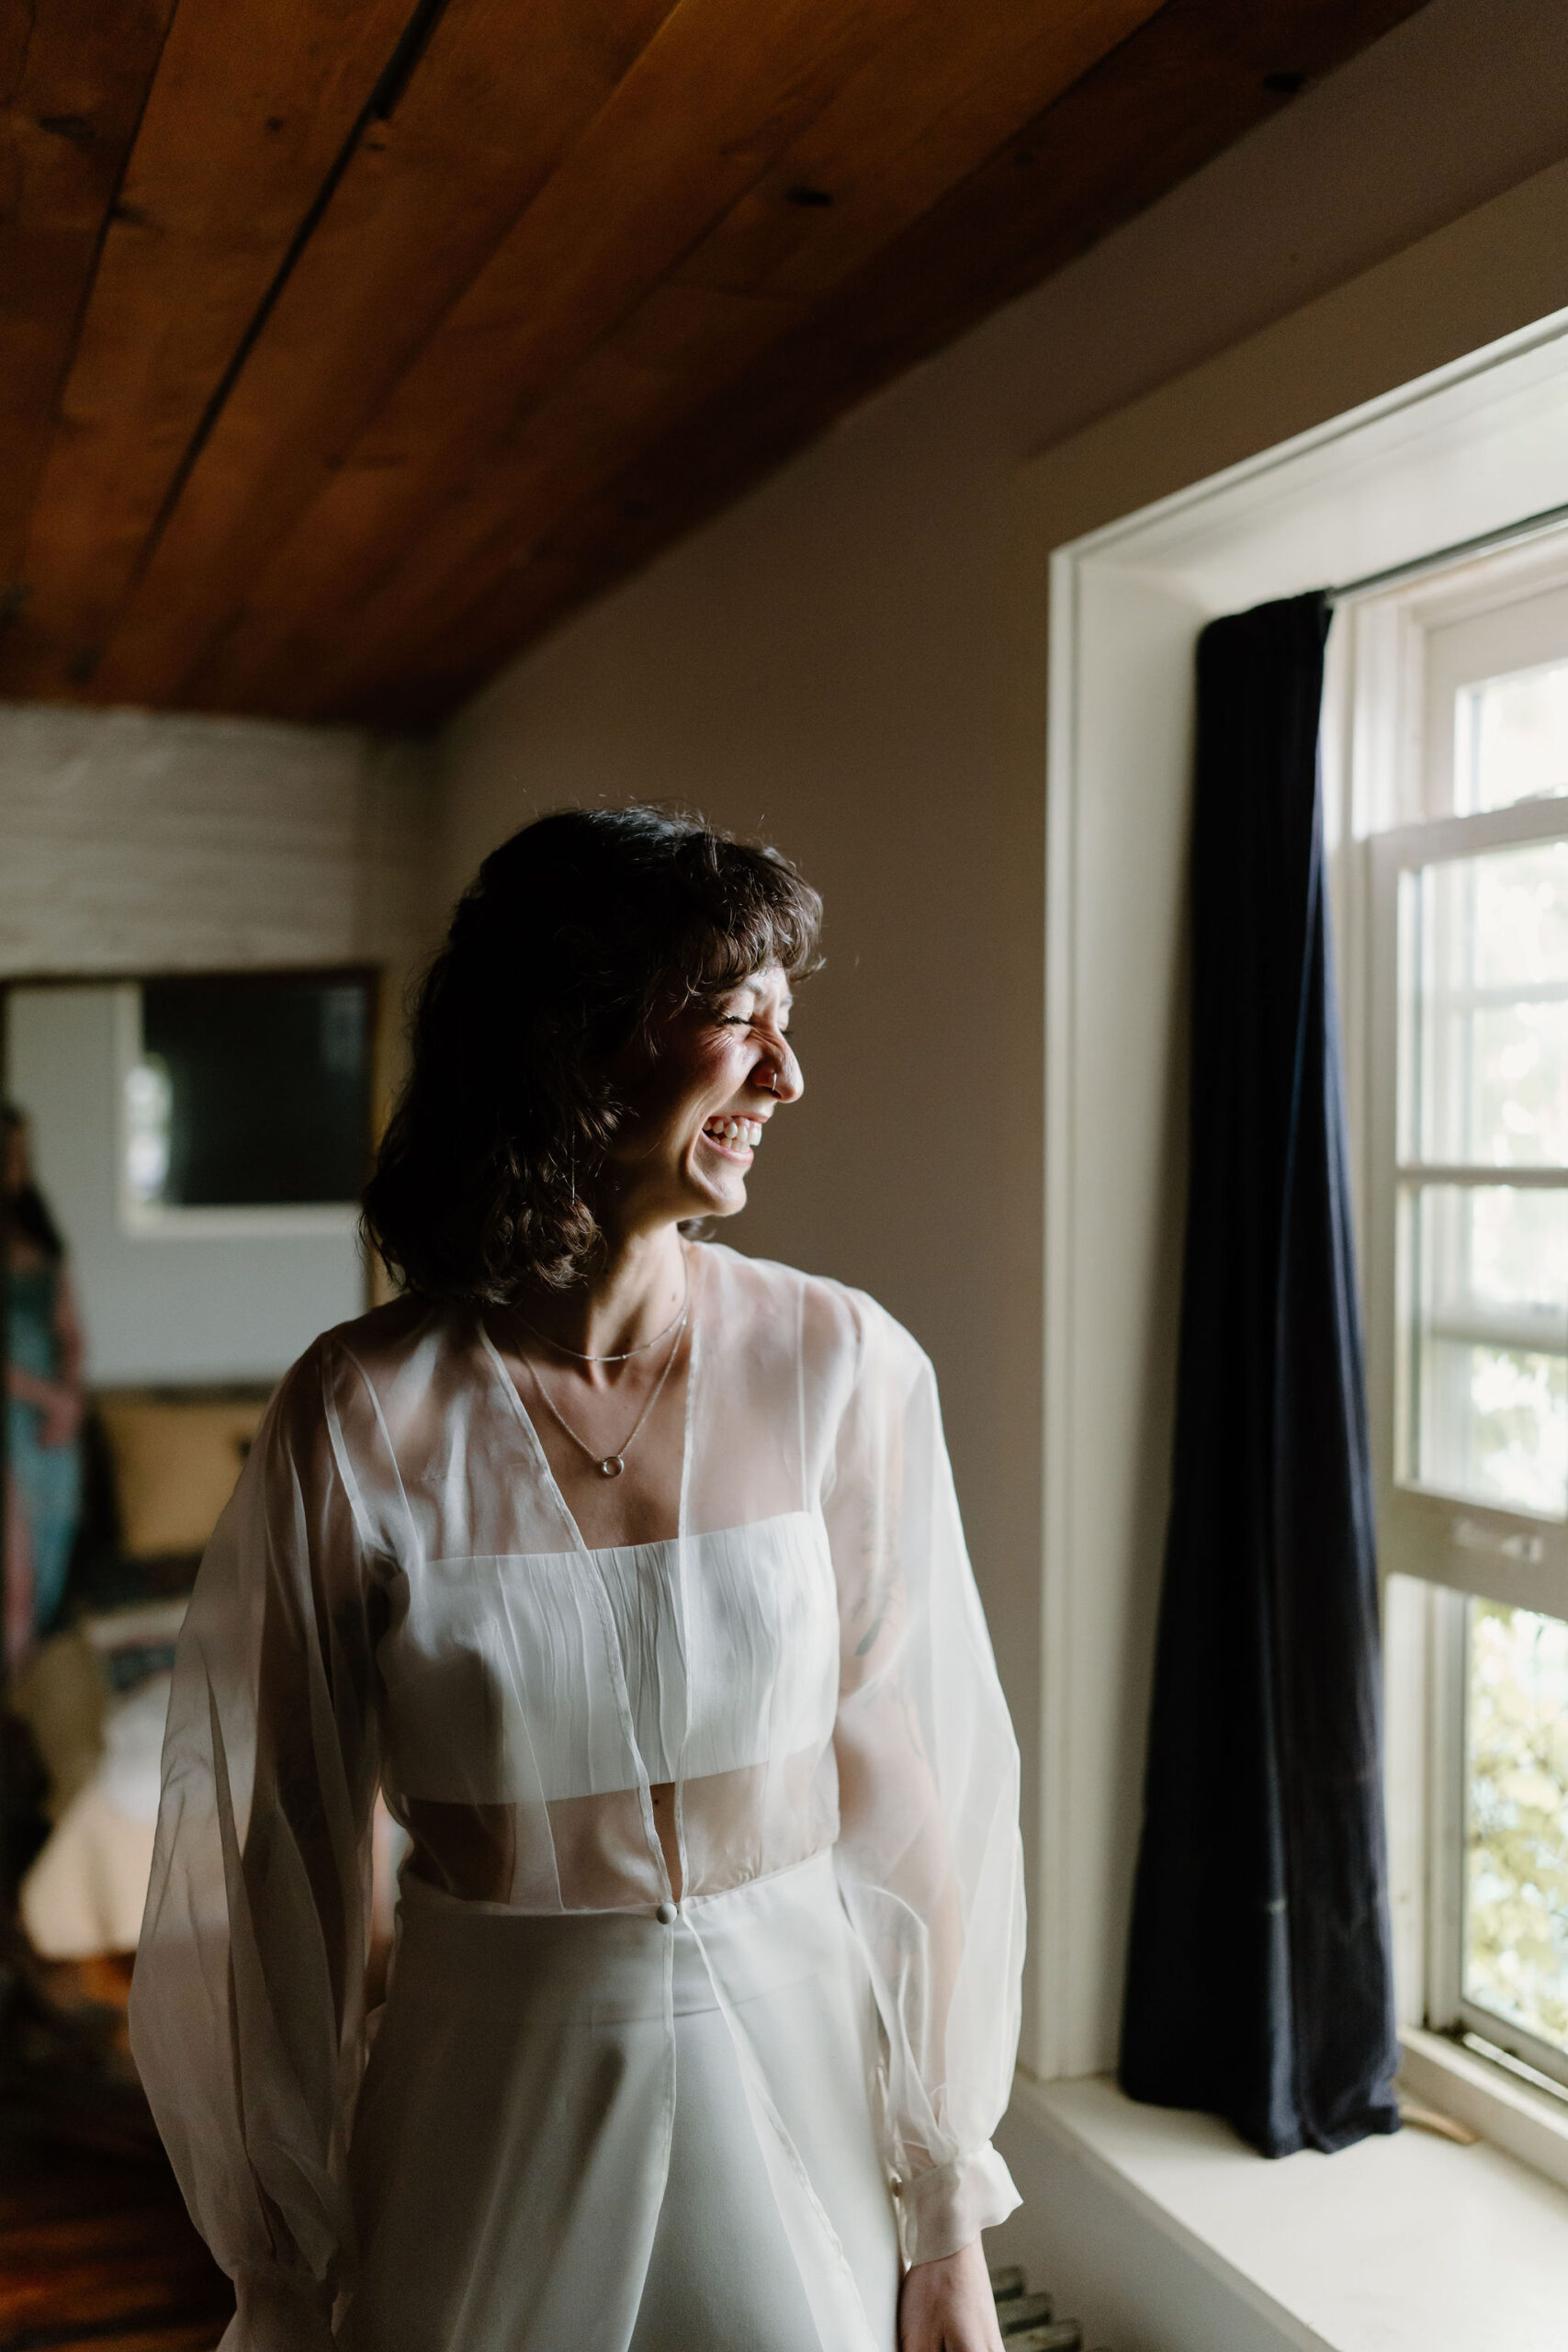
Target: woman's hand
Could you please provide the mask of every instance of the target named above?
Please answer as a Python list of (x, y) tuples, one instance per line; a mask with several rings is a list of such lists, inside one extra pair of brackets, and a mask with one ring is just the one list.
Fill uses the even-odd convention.
[(83, 1417), (83, 1399), (79, 1390), (62, 1385), (52, 1388), (45, 1405), (38, 1433), (38, 1442), (44, 1449), (59, 1447), (73, 1442), (80, 1433)]
[(1002, 2339), (979, 2237), (951, 2256), (913, 2265), (903, 2278), (898, 2309), (899, 2352), (1002, 2352)]
[(40, 1413), (36, 1441), (45, 1449), (69, 1443), (80, 1433), (85, 1402), (81, 1389), (72, 1384), (49, 1381), (18, 1366), (7, 1368), (7, 1392), (13, 1400), (29, 1406)]
[(12, 1363), (6, 1367), (6, 1392), (12, 1400), (41, 1409), (46, 1408), (53, 1393), (53, 1384), (38, 1374)]

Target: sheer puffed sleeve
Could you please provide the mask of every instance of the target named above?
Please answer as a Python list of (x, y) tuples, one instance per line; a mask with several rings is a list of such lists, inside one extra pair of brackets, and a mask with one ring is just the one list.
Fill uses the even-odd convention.
[(886, 2045), (883, 2128), (906, 2261), (919, 2262), (953, 2253), (1021, 2201), (990, 2135), (1009, 2099), (1019, 2030), (1023, 1929), (1018, 1754), (964, 1541), (931, 1365), (913, 1340), (870, 1300), (851, 1295), (857, 1328), (857, 1366), (824, 1501), (841, 1606), (841, 1679), (836, 1739), (841, 1811), (837, 1868), (848, 1914), (868, 1959)]
[(276, 1396), (203, 1561), (179, 1642), (163, 1763), (163, 1792), (153, 1867), (131, 1996), (131, 2048), (195, 2222), (236, 2286), (238, 2307), (223, 2352), (312, 2352), (331, 2345), (331, 2306), (353, 2271), (344, 2162), (345, 2133), (362, 2057), (371, 1815), (378, 1778), (367, 1531), (357, 1512), (344, 1422), (357, 1405), (358, 1374), (329, 1338), (308, 1351)]

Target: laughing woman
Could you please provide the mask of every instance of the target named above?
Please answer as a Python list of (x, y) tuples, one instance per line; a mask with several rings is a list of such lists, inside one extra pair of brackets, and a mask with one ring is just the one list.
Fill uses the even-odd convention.
[[(412, 1077), (367, 1194), (367, 1230), (405, 1286), (400, 1299), (320, 1340), (285, 1380), (200, 1573), (175, 1670), (156, 1861), (133, 1997), (134, 2050), (193, 2212), (238, 2289), (237, 2352), (998, 2352), (979, 2234), (1018, 2202), (989, 2134), (1007, 2098), (1016, 2038), (1021, 1939), (1017, 1757), (965, 1555), (930, 1365), (909, 1337), (864, 1295), (692, 1238), (692, 1224), (740, 1211), (754, 1157), (803, 1084), (787, 1032), (792, 984), (814, 964), (820, 901), (782, 858), (658, 810), (547, 817), (495, 852), (461, 903), (417, 1009)], [(378, 1785), (409, 1834), (391, 1991), (377, 2019), (364, 2016), (368, 1826)]]

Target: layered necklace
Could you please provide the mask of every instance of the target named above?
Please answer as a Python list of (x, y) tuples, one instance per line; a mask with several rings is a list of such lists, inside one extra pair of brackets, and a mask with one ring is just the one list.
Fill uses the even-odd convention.
[(592, 1354), (570, 1349), (519, 1315), (516, 1319), (537, 1339), (584, 1363), (621, 1363), (670, 1340), (669, 1354), (634, 1427), (618, 1450), (601, 1455), (566, 1419), (548, 1393), (537, 1366), (529, 1361), (527, 1366), (543, 1404), (560, 1429), (605, 1478), (618, 1477), (624, 1470), (626, 1456), (647, 1423), (671, 1373), (688, 1321), (690, 1309), (690, 1261), (686, 1261), (686, 1283), (682, 1304), (673, 1321), (651, 1340), (615, 1354)]

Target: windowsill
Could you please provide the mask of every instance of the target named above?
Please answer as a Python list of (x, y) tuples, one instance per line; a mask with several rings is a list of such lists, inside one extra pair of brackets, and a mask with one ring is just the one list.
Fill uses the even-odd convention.
[(1234, 2295), (1238, 2309), (1269, 2324), (1269, 2336), (1315, 2352), (1433, 2352), (1433, 2346), (1466, 2346), (1466, 2352), (1562, 2352), (1568, 2300), (1568, 2192), (1491, 2143), (1461, 2146), (1416, 2128), (1367, 2141), (1329, 2159), (1307, 2153), (1269, 2163), (1243, 2145), (1223, 2123), (1205, 2116), (1138, 2106), (1105, 2077), (1039, 2085), (1019, 2078), (1011, 2109), (1018, 2124), (1044, 2132)]
[(1484, 2139), (1568, 2190), (1568, 2100), (1540, 2089), (1442, 2036), (1407, 2027), (1402, 2034), (1404, 2055), (1400, 2079), (1412, 2095), (1481, 2133)]

